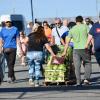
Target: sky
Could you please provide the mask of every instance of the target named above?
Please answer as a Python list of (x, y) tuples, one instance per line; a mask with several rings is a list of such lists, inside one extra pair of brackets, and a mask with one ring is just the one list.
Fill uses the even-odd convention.
[[(88, 16), (97, 16), (97, 8), (99, 12), (100, 10), (100, 0), (98, 0), (98, 4), (96, 6), (96, 0), (33, 0), (33, 12), (34, 18), (47, 18), (64, 17), (76, 17), (77, 15)], [(21, 14), (27, 19), (25, 20), (30, 20), (32, 19), (31, 12), (31, 6), (30, 1), (32, 0), (0, 0), (0, 15), (9, 14)]]

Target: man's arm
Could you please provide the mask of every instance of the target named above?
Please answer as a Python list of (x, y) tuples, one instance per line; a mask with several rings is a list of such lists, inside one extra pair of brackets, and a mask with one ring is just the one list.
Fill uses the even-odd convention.
[(65, 43), (63, 39), (61, 38), (60, 40), (63, 46), (64, 44), (65, 46)]
[[(88, 46), (91, 42), (93, 39), (92, 35), (90, 34), (88, 34), (88, 37), (87, 42), (85, 48), (88, 48)], [(94, 45), (94, 43), (92, 41), (92, 45)]]

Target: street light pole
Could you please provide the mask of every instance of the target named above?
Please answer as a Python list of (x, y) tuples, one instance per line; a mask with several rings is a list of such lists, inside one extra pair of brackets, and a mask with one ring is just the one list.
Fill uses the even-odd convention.
[(31, 11), (32, 21), (34, 24), (34, 19), (33, 8), (33, 2), (34, 1), (30, 0), (31, 7)]
[(98, 0), (96, 0), (96, 7), (97, 19), (98, 17)]
[(100, 10), (98, 6), (99, 6), (100, 0), (96, 0), (96, 10), (98, 20), (100, 17)]

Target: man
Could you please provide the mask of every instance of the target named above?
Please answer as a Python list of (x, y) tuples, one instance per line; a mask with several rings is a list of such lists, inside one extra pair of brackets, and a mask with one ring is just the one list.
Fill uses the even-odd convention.
[(16, 44), (17, 41), (20, 46), (19, 35), (19, 33), (17, 28), (13, 26), (12, 25), (11, 19), (9, 17), (5, 19), (5, 27), (2, 28), (0, 34), (0, 47), (3, 47), (4, 56), (5, 56), (7, 62), (8, 70), (8, 82), (11, 83), (15, 81), (14, 67), (16, 58), (16, 51), (17, 45), (16, 47), (17, 42)]
[(80, 86), (81, 84), (81, 80), (80, 69), (82, 60), (83, 60), (85, 64), (85, 69), (84, 67), (85, 71), (84, 80), (84, 84), (89, 84), (89, 82), (91, 71), (90, 54), (89, 56), (88, 50), (85, 50), (85, 45), (87, 41), (88, 35), (88, 29), (87, 25), (83, 24), (83, 17), (81, 16), (77, 16), (76, 19), (76, 25), (69, 31), (68, 38), (66, 42), (65, 48), (63, 53), (62, 56), (66, 55), (66, 52), (68, 48), (68, 45), (72, 37), (74, 43), (73, 58), (74, 65), (75, 67), (75, 71), (77, 83), (77, 86)]
[(96, 58), (97, 62), (99, 65), (100, 67), (100, 19), (99, 17), (99, 22), (95, 23), (92, 27), (89, 32), (88, 38), (86, 46), (87, 49), (88, 47), (88, 46), (92, 39), (93, 42), (92, 42), (94, 50), (93, 50), (95, 53)]
[(60, 18), (56, 18), (55, 21), (55, 26), (52, 30), (52, 34), (53, 38), (52, 41), (54, 38), (54, 44), (59, 45), (63, 44), (64, 46), (65, 44), (64, 42), (63, 39), (61, 39), (62, 34), (67, 31), (68, 31), (68, 30), (67, 26), (66, 28), (62, 26), (62, 23)]
[(86, 25), (90, 28), (89, 29), (92, 27), (93, 23), (90, 18), (86, 18), (85, 21)]

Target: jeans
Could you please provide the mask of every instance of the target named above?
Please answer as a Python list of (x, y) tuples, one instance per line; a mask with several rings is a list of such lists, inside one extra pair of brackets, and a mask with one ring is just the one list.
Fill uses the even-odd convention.
[(41, 51), (30, 51), (32, 52), (27, 52), (27, 61), (29, 69), (29, 78), (32, 79), (33, 79), (35, 75), (35, 79), (38, 80), (39, 80), (40, 75), (41, 71), (40, 72), (41, 64), (41, 63), (43, 59), (43, 52)]
[(75, 49), (73, 52), (73, 60), (75, 68), (75, 71), (77, 82), (78, 83), (80, 84), (81, 82), (81, 78), (80, 71), (82, 59), (84, 62), (84, 71), (85, 69), (84, 73), (85, 71), (84, 75), (84, 79), (88, 79), (89, 80), (90, 79), (91, 71), (91, 57), (89, 56), (91, 56), (89, 52), (87, 50), (83, 49)]
[(4, 81), (3, 80), (5, 72), (5, 63), (4, 54), (0, 54), (0, 81)]

